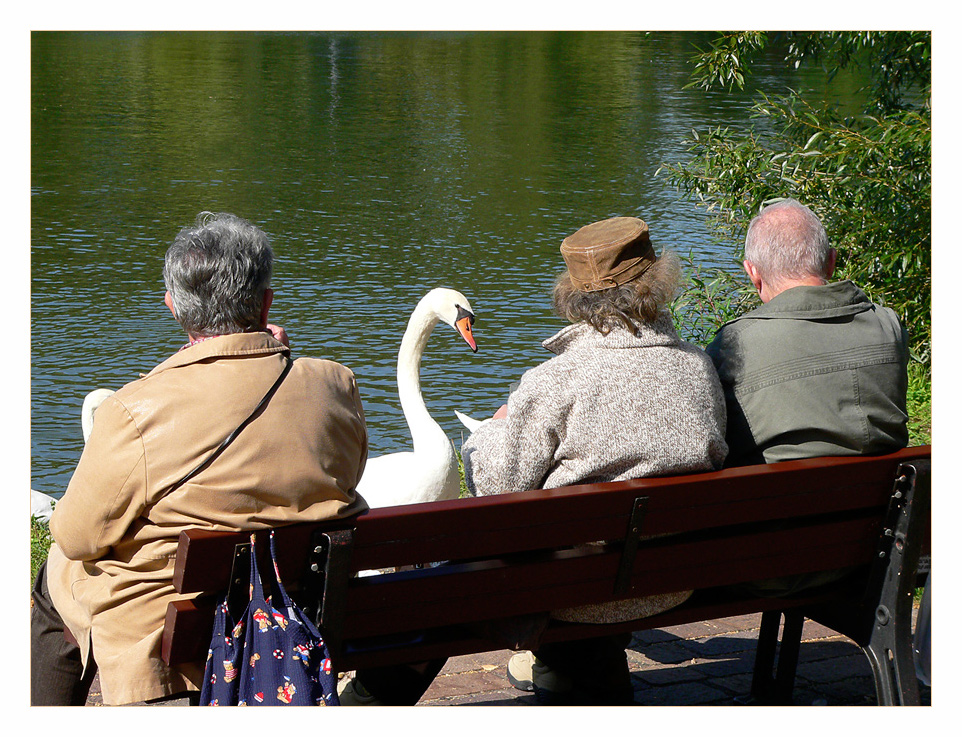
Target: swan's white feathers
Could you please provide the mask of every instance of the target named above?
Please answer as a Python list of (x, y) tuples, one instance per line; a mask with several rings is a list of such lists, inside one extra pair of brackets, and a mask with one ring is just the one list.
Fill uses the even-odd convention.
[(95, 389), (86, 395), (83, 402), (81, 414), (81, 422), (84, 442), (86, 443), (92, 430), (94, 419), (94, 414), (96, 410), (103, 402), (106, 399), (114, 393), (112, 390), (104, 389)]
[(477, 420), (460, 412), (455, 409), (455, 415), (469, 431), (473, 432), (483, 425), (488, 422), (490, 418), (483, 420)]

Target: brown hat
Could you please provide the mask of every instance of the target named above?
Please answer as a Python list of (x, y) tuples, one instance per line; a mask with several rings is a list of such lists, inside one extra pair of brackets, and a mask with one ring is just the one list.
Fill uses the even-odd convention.
[(571, 281), (576, 289), (588, 292), (604, 290), (629, 282), (644, 273), (656, 260), (649, 236), (648, 225), (640, 219), (632, 217), (615, 217), (585, 226), (563, 240), (560, 249), (568, 269)]

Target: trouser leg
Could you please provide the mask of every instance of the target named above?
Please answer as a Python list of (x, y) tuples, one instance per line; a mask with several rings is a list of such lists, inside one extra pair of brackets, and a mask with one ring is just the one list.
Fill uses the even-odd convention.
[(534, 651), (535, 657), (550, 668), (570, 679), (576, 691), (601, 703), (614, 704), (627, 704), (633, 702), (633, 688), (625, 650), (631, 642), (631, 632), (581, 640), (547, 644)]
[(357, 679), (367, 691), (385, 705), (396, 706), (415, 705), (427, 690), (446, 662), (444, 658), (423, 663), (357, 670), (356, 675)]
[(91, 663), (85, 675), (79, 648), (64, 639), (65, 625), (50, 599), (47, 585), (45, 562), (39, 571), (32, 593), (31, 628), (31, 705), (84, 705), (96, 670), (95, 664)]

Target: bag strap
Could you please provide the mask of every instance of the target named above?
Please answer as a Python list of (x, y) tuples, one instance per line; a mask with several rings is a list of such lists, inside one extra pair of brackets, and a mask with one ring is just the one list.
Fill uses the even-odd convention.
[(284, 585), (279, 567), (275, 541), (275, 530), (271, 529), (269, 535), (269, 545), (271, 557), (274, 576), (278, 590), (282, 597), (283, 603), (289, 607), (293, 607), (294, 603), (287, 591)]
[(283, 370), (270, 388), (247, 418), (203, 461), (196, 467), (175, 483), (169, 487), (168, 491), (180, 486), (192, 478), (208, 466), (240, 433), (251, 421), (274, 394), (293, 366), (293, 361), (289, 355), (285, 355), (287, 362)]
[(262, 581), (257, 560), (256, 543), (256, 533), (250, 532), (250, 583), (248, 592), (251, 602), (255, 597), (259, 600), (264, 600), (265, 598)]

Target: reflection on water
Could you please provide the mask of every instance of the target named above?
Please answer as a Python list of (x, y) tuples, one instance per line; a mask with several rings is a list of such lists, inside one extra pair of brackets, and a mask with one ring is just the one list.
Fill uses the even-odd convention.
[[(32, 485), (50, 494), (62, 493), (81, 451), (79, 412), (84, 393), (95, 387), (117, 388), (163, 360), (185, 341), (162, 302), (161, 264), (168, 242), (202, 210), (227, 210), (251, 219), (271, 234), (277, 256), (273, 320), (289, 330), (295, 354), (328, 357), (350, 366), (358, 375), (375, 455), (403, 449), (409, 440), (394, 385), (395, 356), (407, 318), (420, 297), (436, 285), (465, 292), (477, 312), (475, 356), (448, 326), (439, 325), (422, 362), (422, 383), (427, 405), (458, 446), (462, 432), (453, 410), (484, 418), (501, 404), (511, 381), (546, 356), (539, 343), (562, 326), (548, 308), (548, 292), (560, 267), (559, 241), (582, 225), (613, 215), (638, 215), (650, 223), (653, 241), (712, 263), (729, 263), (734, 245), (712, 243), (699, 212), (654, 173), (660, 164), (684, 159), (684, 137), (692, 127), (745, 125), (744, 96), (684, 90), (695, 34), (524, 33), (364, 33), (342, 34), (168, 33), (34, 33), (32, 47)], [(798, 79), (763, 73), (762, 81), (773, 93)]]

